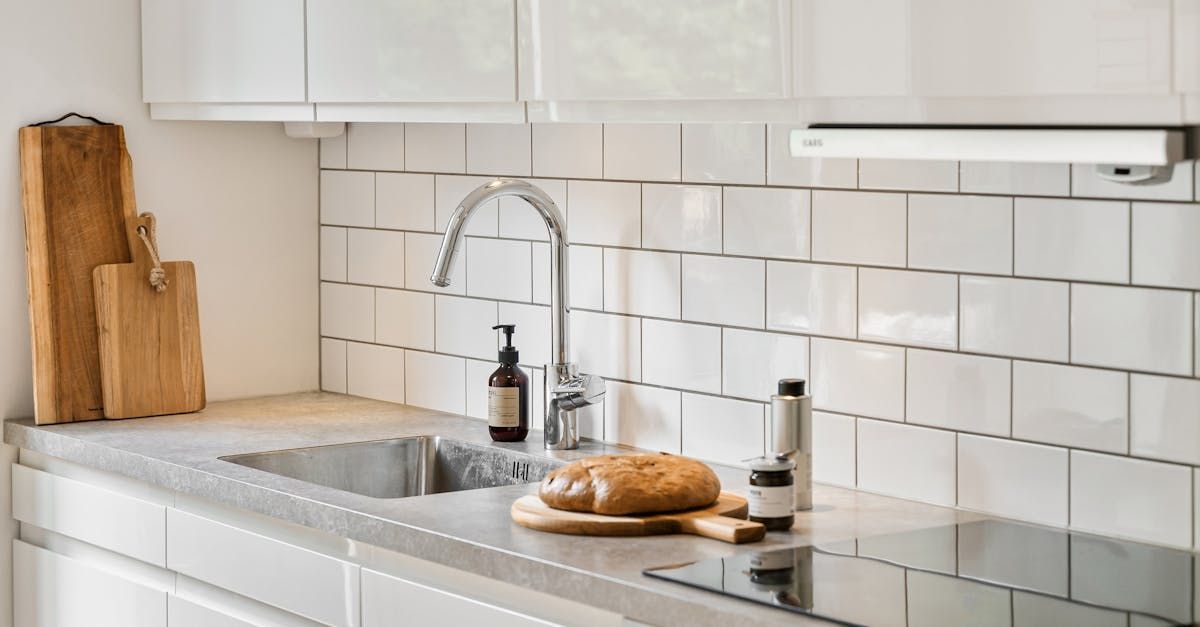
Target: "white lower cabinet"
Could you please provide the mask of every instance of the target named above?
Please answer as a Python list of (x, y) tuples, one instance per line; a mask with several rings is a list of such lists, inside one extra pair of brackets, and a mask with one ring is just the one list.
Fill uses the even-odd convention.
[(555, 624), (499, 607), (364, 568), (362, 572), (362, 627), (388, 627), (399, 624), (424, 625), (444, 624), (449, 625), (487, 625), (491, 627), (519, 627), (546, 626)]
[(13, 540), (13, 572), (14, 624), (18, 627), (163, 627), (167, 625), (167, 593), (144, 585), (84, 562), (17, 540)]
[(254, 623), (248, 622), (215, 609), (204, 606), (176, 596), (169, 596), (168, 601), (167, 621), (170, 627), (253, 627)]

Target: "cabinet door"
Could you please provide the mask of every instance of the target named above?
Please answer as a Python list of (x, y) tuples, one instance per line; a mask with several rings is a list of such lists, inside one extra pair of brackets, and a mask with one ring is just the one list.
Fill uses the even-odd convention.
[(166, 592), (153, 589), (122, 577), (117, 574), (18, 540), (13, 540), (13, 608), (14, 624), (23, 627), (165, 627), (167, 623)]
[(520, 29), (522, 97), (527, 100), (617, 100), (768, 99), (789, 97), (791, 80), (789, 15), (790, 2), (783, 0), (520, 0)]
[(1165, 95), (1171, 91), (1171, 0), (954, 0), (804, 0), (796, 3), (794, 18), (795, 90), (800, 97), (903, 96), (932, 97), (1025, 97), (1097, 95)]
[(143, 100), (152, 103), (280, 103), (305, 101), (305, 63), (304, 0), (142, 0)]
[(312, 102), (513, 102), (516, 98), (516, 62), (514, 0), (308, 0), (308, 39), (309, 91)]
[(385, 627), (402, 623), (416, 625), (487, 625), (493, 627), (540, 627), (554, 624), (502, 608), (364, 568), (362, 572), (362, 627)]

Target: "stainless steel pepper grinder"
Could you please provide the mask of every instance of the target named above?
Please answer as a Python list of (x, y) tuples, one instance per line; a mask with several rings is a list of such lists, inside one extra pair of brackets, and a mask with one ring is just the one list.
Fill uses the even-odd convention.
[(797, 511), (812, 509), (812, 414), (812, 399), (805, 393), (806, 382), (802, 379), (781, 379), (778, 383), (777, 394), (771, 396), (771, 415), (769, 453), (793, 456), (795, 463), (794, 475), (795, 507)]

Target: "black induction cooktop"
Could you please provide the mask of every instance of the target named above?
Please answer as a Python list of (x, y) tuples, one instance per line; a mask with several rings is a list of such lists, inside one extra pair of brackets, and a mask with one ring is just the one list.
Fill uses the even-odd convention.
[(946, 625), (1153, 627), (1196, 624), (1200, 619), (1200, 556), (1190, 552), (1004, 521), (987, 520), (811, 546), (755, 552), (644, 571), (647, 575), (839, 623), (854, 625)]

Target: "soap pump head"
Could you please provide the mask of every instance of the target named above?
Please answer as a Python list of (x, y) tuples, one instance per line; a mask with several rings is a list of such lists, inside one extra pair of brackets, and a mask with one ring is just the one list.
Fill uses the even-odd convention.
[(498, 351), (498, 359), (501, 364), (510, 365), (518, 363), (519, 359), (519, 353), (515, 346), (513, 346), (512, 337), (515, 331), (515, 325), (508, 324), (506, 325), (495, 325), (492, 330), (501, 330), (505, 335), (505, 339), (504, 346)]

